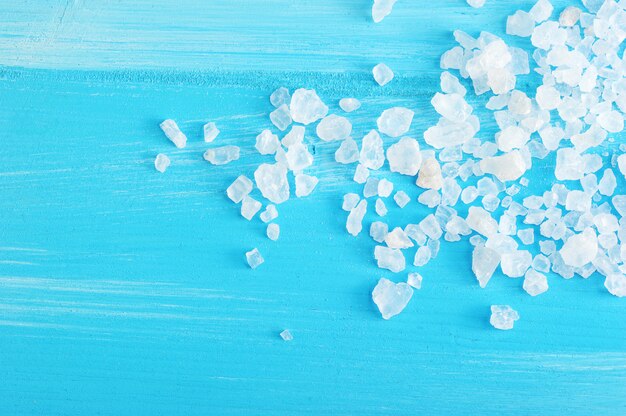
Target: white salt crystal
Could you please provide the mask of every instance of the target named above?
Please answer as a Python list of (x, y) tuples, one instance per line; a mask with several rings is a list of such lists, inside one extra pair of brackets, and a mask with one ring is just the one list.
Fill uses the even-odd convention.
[(554, 9), (551, 3), (547, 0), (540, 0), (530, 9), (529, 13), (537, 23), (543, 22), (548, 19), (551, 15)]
[(293, 340), (293, 336), (289, 330), (285, 329), (280, 334), (280, 336), (283, 340), (288, 342)]
[(572, 235), (567, 240), (559, 252), (560, 255), (565, 265), (576, 267), (582, 267), (593, 260), (594, 260), (598, 252), (598, 243), (595, 231), (591, 228), (587, 228), (581, 233)]
[(279, 204), (285, 201), (289, 198), (289, 184), (287, 178), (287, 169), (284, 165), (276, 163), (278, 164), (260, 164), (255, 171), (254, 176), (256, 184), (264, 197), (275, 204)]
[(532, 256), (530, 252), (525, 250), (515, 250), (507, 253), (503, 253), (501, 257), (501, 265), (502, 271), (506, 276), (513, 277), (519, 277), (523, 276), (530, 266), (532, 262)]
[(536, 100), (539, 107), (544, 110), (551, 110), (556, 109), (560, 105), (561, 101), (561, 96), (559, 92), (553, 86), (542, 85), (537, 88), (536, 95)]
[(360, 164), (358, 164), (355, 170), (355, 174), (353, 180), (357, 183), (362, 184), (366, 182), (370, 174), (368, 168)]
[(506, 33), (512, 35), (523, 37), (527, 37), (531, 36), (535, 27), (535, 22), (531, 14), (518, 10), (512, 15), (507, 17), (506, 28)]
[(429, 158), (424, 160), (419, 170), (418, 177), (416, 183), (419, 187), (427, 189), (438, 190), (443, 186), (443, 179), (439, 162), (434, 158)]
[(304, 126), (293, 125), (289, 133), (284, 136), (281, 142), (283, 146), (287, 147), (287, 148), (294, 144), (302, 142), (304, 138), (305, 128)]
[(384, 202), (382, 199), (378, 198), (376, 201), (375, 206), (375, 210), (377, 214), (377, 215), (381, 216), (381, 217), (386, 215), (388, 211)]
[(521, 177), (527, 170), (526, 163), (522, 155), (519, 150), (515, 150), (500, 156), (488, 157), (481, 160), (480, 165), (481, 170), (485, 173), (492, 174), (497, 177), (501, 181), (506, 181), (515, 180)]
[(565, 204), (565, 208), (569, 211), (574, 211), (585, 212), (590, 211), (592, 202), (591, 196), (586, 193), (578, 190), (568, 191)]
[(379, 179), (374, 177), (369, 177), (366, 182), (363, 191), (363, 195), (365, 198), (369, 198), (378, 195), (378, 187)]
[(567, 37), (567, 33), (564, 29), (559, 27), (558, 23), (553, 21), (548, 21), (541, 24), (535, 28), (531, 37), (531, 43), (537, 48), (545, 50), (549, 50), (552, 46), (565, 44)]
[(287, 104), (283, 104), (275, 110), (270, 113), (270, 120), (278, 129), (282, 131), (286, 130), (288, 126), (292, 123), (292, 118)]
[(213, 142), (215, 138), (219, 135), (220, 131), (214, 122), (208, 122), (203, 126), (204, 140), (206, 142)]
[(414, 245), (409, 238), (404, 230), (399, 227), (395, 227), (391, 232), (387, 233), (384, 240), (388, 247), (394, 249), (403, 249), (415, 246)]
[(230, 145), (214, 148), (209, 149), (204, 153), (203, 158), (207, 161), (214, 165), (223, 165), (239, 159), (240, 155), (240, 148), (236, 146)]
[(394, 74), (392, 70), (388, 66), (383, 63), (379, 63), (372, 70), (375, 81), (381, 86), (383, 86), (390, 82), (394, 78)]
[[(360, 154), (360, 166), (362, 166), (369, 169), (376, 170), (382, 167), (385, 159), (382, 139), (376, 130), (372, 130), (362, 139), (362, 146)], [(358, 165), (356, 169), (359, 169)]]
[(352, 130), (352, 126), (349, 120), (343, 117), (332, 114), (321, 120), (316, 129), (316, 132), (319, 138), (325, 141), (342, 140), (348, 137)]
[(249, 265), (252, 269), (256, 268), (264, 262), (264, 260), (262, 256), (257, 248), (255, 248), (250, 251), (246, 253), (246, 259)]
[(388, 180), (383, 178), (379, 181), (378, 186), (378, 195), (383, 198), (389, 197), (392, 192), (394, 187), (393, 183)]
[(437, 220), (433, 214), (430, 214), (424, 218), (419, 224), (421, 230), (431, 239), (435, 240), (440, 238), (442, 234), (442, 230)]
[(626, 153), (622, 154), (617, 157), (617, 162), (618, 168), (622, 175), (626, 178)]
[(491, 305), (491, 312), (490, 323), (494, 328), (502, 330), (509, 330), (513, 328), (515, 321), (519, 320), (519, 315), (517, 311), (513, 310), (510, 306), (506, 305)]
[(396, 0), (374, 0), (372, 8), (372, 17), (374, 22), (377, 23), (381, 22), (383, 19), (391, 13)]
[(432, 99), (431, 104), (434, 108), (441, 116), (454, 123), (460, 123), (465, 121), (472, 113), (473, 109), (460, 94), (446, 94), (436, 93)]
[(317, 177), (304, 174), (297, 174), (295, 177), (296, 197), (305, 197), (311, 194), (317, 185), (319, 181)]
[(394, 107), (383, 111), (381, 115), (377, 120), (378, 131), (391, 137), (398, 137), (408, 132), (415, 112), (403, 107)]
[[(548, 258), (541, 254), (537, 254), (533, 259), (533, 260), (531, 267), (537, 271), (546, 273), (550, 271), (551, 262)], [(553, 252), (557, 250), (555, 248)]]
[(160, 127), (165, 134), (168, 139), (174, 143), (177, 148), (183, 148), (186, 146), (187, 138), (182, 132), (179, 128), (175, 121), (171, 119), (167, 119), (160, 124)]
[(295, 143), (289, 147), (285, 155), (287, 163), (289, 169), (295, 172), (299, 172), (308, 167), (313, 163), (313, 156), (309, 153), (307, 145), (303, 143)]
[(245, 195), (242, 200), (241, 211), (241, 215), (248, 220), (251, 220), (261, 208), (262, 204), (258, 201), (254, 199), (247, 195)]
[(466, 88), (459, 82), (458, 78), (453, 75), (447, 71), (443, 71), (440, 76), (440, 82), (441, 88), (444, 93), (453, 94), (458, 94), (462, 96), (465, 96), (467, 92)]
[(405, 259), (402, 253), (399, 249), (393, 249), (388, 247), (382, 246), (375, 246), (374, 256), (377, 261), (377, 264), (379, 268), (387, 269), (395, 273), (403, 271), (406, 267), (405, 263)]
[(612, 170), (610, 169), (606, 169), (598, 185), (598, 190), (602, 195), (609, 196), (613, 195), (617, 185), (616, 178)]
[(508, 108), (511, 113), (518, 115), (525, 115), (530, 113), (532, 108), (532, 101), (523, 91), (515, 90), (510, 93), (510, 99), (508, 103)]
[(273, 106), (277, 108), (284, 104), (289, 104), (291, 98), (288, 89), (284, 87), (280, 87), (273, 92), (270, 96), (270, 101)]
[(384, 278), (381, 278), (372, 292), (372, 299), (377, 306), (382, 316), (386, 320), (402, 312), (412, 297), (413, 290), (407, 283), (401, 282), (396, 284)]
[(339, 105), (342, 110), (349, 113), (355, 111), (361, 107), (361, 104), (359, 100), (354, 98), (344, 98), (339, 101)]
[(476, 245), (473, 250), (472, 255), (472, 270), (479, 283), (481, 288), (485, 287), (495, 271), (500, 261), (500, 256), (498, 252), (482, 245)]
[(557, 150), (557, 154), (555, 171), (555, 175), (558, 180), (580, 180), (584, 174), (584, 161), (582, 156), (573, 148), (561, 148)]
[(346, 229), (351, 235), (356, 236), (361, 232), (362, 228), (362, 221), (364, 217), (367, 210), (367, 201), (364, 199), (358, 203), (356, 207), (351, 210), (348, 216), (346, 224)]
[(578, 8), (573, 6), (567, 6), (561, 13), (559, 17), (559, 24), (564, 27), (573, 27), (577, 23), (579, 19), (582, 11)]
[(597, 120), (599, 124), (602, 128), (610, 133), (617, 133), (621, 132), (624, 128), (624, 118), (619, 112), (614, 110), (610, 110), (602, 113), (598, 115)]
[(522, 243), (526, 245), (529, 245), (534, 243), (534, 231), (532, 228), (518, 230), (517, 235)]
[(427, 190), (418, 196), (418, 202), (430, 208), (434, 208), (441, 203), (441, 196), (439, 192), (431, 189), (432, 190)]
[(360, 200), (360, 198), (358, 194), (354, 193), (346, 193), (343, 198), (342, 209), (345, 211), (351, 211), (357, 205)]
[(607, 276), (605, 280), (604, 284), (608, 291), (613, 295), (619, 297), (626, 297), (626, 277), (624, 274), (616, 273), (612, 273)]
[(429, 127), (423, 134), (426, 143), (437, 149), (463, 144), (467, 141), (474, 137), (474, 135), (478, 130), (477, 123), (478, 119), (474, 116), (470, 116), (464, 123), (453, 123), (443, 118), (440, 119), (436, 126)]
[(265, 223), (267, 223), (277, 218), (278, 217), (278, 213), (276, 207), (272, 204), (268, 204), (265, 210), (260, 215), (261, 220)]
[(227, 189), (227, 195), (229, 199), (236, 203), (241, 202), (243, 198), (251, 192), (253, 188), (253, 184), (251, 180), (244, 175), (240, 175)]
[(529, 133), (525, 130), (517, 126), (510, 126), (495, 134), (497, 135), (495, 137), (499, 149), (504, 152), (508, 152), (514, 149), (520, 149), (529, 141), (530, 137)]
[(263, 155), (274, 154), (280, 146), (280, 143), (277, 135), (273, 134), (270, 130), (264, 129), (256, 138), (256, 142), (255, 147), (259, 153)]
[(473, 206), (469, 208), (468, 215), (466, 221), (469, 227), (473, 230), (487, 237), (489, 237), (497, 232), (498, 228), (498, 223), (491, 216), (487, 211), (480, 207), (475, 207)]
[(400, 208), (404, 208), (410, 201), (410, 197), (403, 191), (397, 191), (394, 196), (394, 200), (396, 203)]
[(403, 137), (396, 143), (390, 146), (387, 150), (387, 158), (389, 162), (390, 171), (412, 176), (416, 175), (420, 168), (422, 160), (422, 156), (420, 152), (420, 148), (418, 143), (415, 139), (407, 137)]
[(274, 223), (270, 223), (267, 227), (266, 232), (267, 237), (271, 240), (273, 241), (277, 241), (279, 237), (280, 232), (280, 228), (278, 224)]
[(154, 163), (155, 169), (163, 174), (169, 166), (170, 166), (171, 162), (168, 156), (164, 154), (160, 153), (156, 156)]
[(472, 7), (475, 8), (479, 8), (483, 7), (486, 1), (487, 0), (467, 0), (467, 4)]
[(386, 223), (379, 221), (374, 221), (370, 227), (370, 235), (375, 242), (381, 243), (384, 241), (388, 233), (388, 226)]
[(307, 125), (316, 121), (326, 116), (328, 112), (328, 108), (318, 96), (314, 90), (298, 89), (293, 94), (291, 98), (290, 109), (291, 116), (295, 122)]
[(416, 272), (413, 272), (408, 274), (407, 283), (412, 287), (416, 289), (421, 289), (422, 282), (423, 278), (420, 274)]
[(432, 253), (430, 247), (426, 246), (422, 246), (417, 249), (417, 250), (415, 255), (413, 264), (418, 267), (420, 267), (428, 263), (432, 257)]

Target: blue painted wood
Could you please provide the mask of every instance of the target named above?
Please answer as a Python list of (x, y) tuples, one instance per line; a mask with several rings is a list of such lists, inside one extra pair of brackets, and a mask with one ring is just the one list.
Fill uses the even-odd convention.
[[(437, 87), (436, 56), (452, 44), (448, 32), (454, 27), (489, 28), (501, 34), (503, 18), (516, 6), (492, 1), (479, 12), (453, 0), (426, 7), (424, 2), (401, 2), (381, 27), (368, 22), (366, 2), (212, 2), (210, 6), (189, 0), (170, 5), (151, 2), (99, 5), (88, 1), (1, 4), (0, 69), (0, 365), (0, 415), (125, 414), (394, 414), (468, 414), (623, 415), (626, 410), (626, 303), (605, 293), (600, 277), (566, 280), (550, 275), (550, 292), (533, 299), (521, 290), (521, 280), (497, 275), (485, 290), (478, 287), (469, 269), (469, 244), (445, 244), (438, 259), (422, 269), (424, 283), (402, 315), (383, 322), (370, 299), (370, 291), (380, 277), (403, 278), (377, 269), (372, 259), (373, 243), (364, 234), (355, 239), (344, 232), (345, 214), (340, 209), (342, 192), (359, 190), (350, 180), (351, 168), (337, 166), (331, 159), (337, 143), (317, 143), (315, 172), (322, 180), (316, 193), (280, 206), (281, 239), (274, 244), (266, 239), (261, 221), (246, 222), (223, 191), (241, 171), (250, 175), (263, 158), (254, 152), (254, 136), (269, 125), (269, 93), (279, 85), (314, 87), (335, 112), (339, 98), (350, 95), (363, 99), (363, 108), (351, 116), (357, 138), (373, 127), (379, 111), (393, 104), (412, 107), (418, 112), (410, 133), (417, 138), (435, 118), (428, 101)], [(217, 142), (242, 146), (242, 159), (224, 167), (212, 167), (202, 160), (201, 125), (211, 119), (223, 130)], [(494, 331), (487, 322), (491, 303), (511, 303), (522, 315), (513, 332)], [(383, 90), (373, 83), (367, 70), (387, 53), (401, 74)], [(166, 116), (177, 119), (191, 141), (185, 150), (174, 149), (157, 127)], [(416, 222), (428, 211), (421, 208), (399, 210), (390, 202), (389, 224)], [(537, 188), (549, 183), (550, 160), (534, 166), (530, 185)], [(254, 272), (246, 267), (243, 252), (257, 246), (267, 261)], [(167, 153), (174, 163), (163, 176), (155, 172), (151, 162), (158, 151)], [(410, 178), (389, 177), (415, 200), (417, 191)], [(288, 327), (296, 339), (286, 344), (277, 334)], [(413, 23), (421, 11), (429, 16), (424, 25)], [(486, 121), (484, 137), (494, 132)], [(532, 89), (532, 79), (521, 86)]]

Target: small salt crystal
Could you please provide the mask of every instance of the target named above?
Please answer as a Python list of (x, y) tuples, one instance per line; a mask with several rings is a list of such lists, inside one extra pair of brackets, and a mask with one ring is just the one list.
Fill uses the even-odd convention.
[(274, 223), (270, 223), (267, 227), (266, 232), (267, 237), (271, 240), (273, 241), (277, 241), (279, 237), (280, 233), (280, 228), (278, 224)]
[(218, 135), (219, 135), (220, 131), (214, 122), (208, 122), (203, 126), (204, 140), (206, 142), (213, 142)]
[(295, 143), (289, 147), (285, 155), (286, 161), (289, 169), (295, 172), (299, 172), (308, 167), (313, 163), (313, 157), (310, 153), (306, 144), (302, 143)]
[(579, 19), (582, 11), (578, 8), (573, 6), (567, 6), (561, 13), (559, 17), (559, 24), (564, 27), (573, 27), (577, 23)]
[(256, 142), (255, 147), (259, 153), (263, 155), (274, 154), (280, 146), (280, 143), (277, 135), (271, 133), (271, 131), (266, 129), (261, 132), (256, 138)]
[(374, 0), (372, 8), (372, 17), (374, 22), (377, 23), (381, 22), (384, 18), (390, 14), (394, 5), (397, 0)]
[(487, 0), (467, 0), (467, 4), (472, 7), (475, 8), (479, 8), (483, 7), (486, 1)]
[(390, 82), (394, 78), (394, 74), (392, 70), (388, 66), (383, 63), (379, 63), (372, 70), (375, 81), (381, 86), (383, 86)]
[(439, 192), (431, 189), (432, 190), (427, 190), (420, 194), (418, 198), (418, 202), (430, 208), (434, 208), (441, 203), (441, 196)]
[(394, 187), (393, 183), (388, 180), (383, 178), (379, 181), (378, 186), (378, 195), (383, 198), (389, 197), (392, 192)]
[(391, 137), (398, 137), (408, 132), (415, 112), (403, 107), (394, 107), (383, 111), (381, 115), (377, 120), (377, 125), (380, 132)]
[(414, 245), (409, 238), (404, 230), (399, 227), (395, 227), (391, 232), (387, 233), (384, 240), (389, 248), (398, 249), (403, 249), (413, 247)]
[(227, 189), (227, 195), (229, 199), (236, 203), (241, 202), (243, 198), (251, 192), (253, 188), (253, 184), (251, 180), (244, 175), (240, 175)]
[(575, 267), (582, 267), (593, 260), (594, 260), (598, 252), (598, 243), (595, 231), (591, 228), (587, 228), (582, 232), (571, 236), (567, 240), (559, 252), (560, 255), (565, 265)]
[(357, 205), (360, 200), (360, 198), (358, 194), (354, 193), (346, 193), (343, 198), (342, 209), (345, 211), (351, 211)]
[(280, 333), (280, 337), (285, 341), (288, 342), (293, 340), (293, 336), (289, 330), (285, 329)]
[(359, 202), (356, 207), (351, 210), (348, 216), (346, 224), (346, 229), (351, 235), (356, 236), (361, 232), (362, 228), (362, 221), (366, 213), (367, 209), (367, 200), (364, 199)]
[(468, 215), (466, 221), (469, 227), (473, 230), (487, 237), (492, 235), (497, 232), (498, 228), (498, 223), (491, 216), (487, 211), (480, 207), (475, 207), (473, 206), (469, 208)]
[(534, 243), (534, 231), (532, 228), (531, 228), (520, 230), (516, 233), (522, 243), (526, 245), (529, 245)]
[(278, 217), (278, 213), (276, 207), (272, 204), (268, 204), (265, 210), (260, 215), (261, 220), (265, 223), (267, 223), (277, 218)]
[(270, 120), (278, 129), (282, 131), (286, 130), (288, 126), (292, 123), (292, 118), (287, 104), (283, 104), (275, 110), (270, 113)]
[(357, 183), (362, 184), (366, 182), (369, 176), (369, 172), (368, 168), (360, 164), (358, 164), (355, 170), (355, 172), (353, 180)]
[(612, 273), (607, 276), (605, 280), (604, 284), (608, 291), (613, 295), (619, 297), (626, 297), (626, 275), (617, 273)]
[(554, 9), (551, 3), (547, 0), (540, 0), (530, 9), (529, 13), (537, 23), (543, 22), (548, 19), (551, 15)]
[(439, 162), (434, 158), (428, 158), (422, 162), (421, 166), (416, 183), (419, 187), (427, 189), (438, 190), (443, 186), (443, 179)]
[(429, 238), (435, 240), (440, 238), (442, 234), (442, 230), (437, 220), (433, 214), (430, 214), (424, 218), (419, 224), (420, 228)]
[(319, 97), (314, 90), (298, 89), (292, 94), (290, 105), (290, 111), (293, 121), (307, 125), (316, 121), (326, 116), (328, 112), (328, 108)]
[(316, 129), (317, 136), (324, 141), (342, 140), (348, 137), (353, 129), (349, 120), (343, 117), (332, 114), (321, 120)]
[(617, 164), (618, 168), (622, 175), (626, 178), (626, 153), (624, 153), (617, 157)]
[(524, 278), (523, 287), (526, 292), (532, 296), (536, 296), (547, 291), (548, 289), (548, 285), (547, 280), (545, 275), (536, 271), (530, 268), (526, 273)]
[(230, 145), (214, 148), (209, 149), (204, 153), (203, 158), (207, 161), (214, 165), (223, 165), (239, 159), (240, 155), (240, 148), (236, 146)]
[(509, 152), (514, 149), (520, 149), (529, 141), (530, 137), (529, 133), (525, 130), (517, 126), (509, 126), (496, 134), (495, 138), (499, 149), (504, 152)]
[(338, 163), (347, 164), (353, 163), (359, 160), (360, 155), (357, 143), (351, 138), (347, 138), (341, 142), (341, 144), (335, 153), (335, 159)]
[(302, 142), (304, 138), (305, 128), (304, 126), (293, 125), (289, 133), (284, 136), (281, 142), (283, 146), (287, 147), (287, 148), (294, 144)]
[(399, 249), (393, 249), (388, 247), (382, 246), (375, 246), (374, 256), (377, 261), (377, 266), (380, 268), (389, 270), (395, 273), (403, 271), (406, 268), (404, 255), (402, 253)]
[(417, 174), (421, 166), (422, 158), (418, 142), (414, 139), (407, 137), (403, 137), (396, 143), (395, 143), (388, 148), (386, 153), (389, 164), (390, 172), (397, 172), (406, 175), (413, 176)]
[(379, 221), (373, 221), (370, 227), (370, 235), (375, 242), (381, 243), (384, 241), (388, 233), (388, 226), (386, 223)]
[(397, 191), (394, 196), (394, 200), (396, 203), (400, 208), (404, 208), (410, 201), (410, 197), (403, 191)]
[(515, 180), (521, 177), (527, 170), (526, 164), (522, 155), (517, 149), (500, 156), (488, 157), (480, 161), (480, 169), (485, 173), (493, 174), (495, 176), (501, 181), (506, 181)]
[(296, 197), (305, 197), (311, 194), (317, 185), (319, 181), (317, 177), (304, 174), (297, 174), (295, 177)]
[(264, 260), (262, 256), (257, 248), (254, 248), (254, 249), (248, 252), (246, 252), (246, 256), (247, 262), (252, 269), (256, 268), (264, 262)]
[(385, 158), (382, 139), (376, 130), (372, 130), (362, 139), (362, 146), (360, 154), (360, 166), (370, 169), (375, 170), (379, 169), (383, 166)]
[(241, 209), (241, 215), (248, 220), (251, 220), (261, 208), (262, 204), (258, 201), (254, 199), (247, 195), (245, 195), (242, 200)]
[(179, 128), (175, 121), (171, 119), (167, 119), (160, 124), (160, 127), (165, 134), (169, 140), (173, 142), (177, 148), (183, 148), (186, 146), (187, 138), (182, 132)]
[(617, 186), (616, 177), (611, 169), (606, 169), (598, 185), (598, 189), (601, 194), (607, 196), (612, 196)]
[(386, 215), (388, 211), (384, 202), (382, 199), (378, 198), (376, 201), (375, 206), (375, 210), (377, 214), (377, 215), (381, 216), (381, 217)]
[(509, 330), (513, 328), (515, 321), (519, 320), (519, 315), (517, 311), (513, 310), (510, 306), (506, 305), (491, 305), (491, 312), (490, 323), (494, 328), (502, 330)]
[(527, 37), (531, 36), (533, 31), (535, 27), (535, 22), (531, 14), (518, 10), (512, 15), (507, 17), (506, 28), (506, 33), (512, 35), (523, 37)]
[(382, 316), (386, 320), (402, 312), (410, 300), (413, 294), (413, 289), (407, 283), (401, 282), (396, 284), (385, 278), (381, 278), (372, 292), (372, 299), (377, 306)]
[(374, 177), (369, 177), (367, 180), (363, 189), (363, 195), (365, 198), (369, 198), (378, 195), (378, 187), (379, 179)]
[(460, 94), (446, 94), (436, 93), (432, 99), (431, 104), (440, 115), (446, 119), (454, 123), (460, 123), (465, 121), (472, 113), (473, 109)]
[(284, 104), (289, 104), (291, 98), (288, 89), (284, 87), (281, 87), (276, 90), (270, 95), (270, 101), (273, 106), (277, 108)]
[(164, 154), (159, 153), (156, 157), (154, 163), (155, 169), (163, 174), (166, 170), (170, 166), (171, 162), (168, 156)]
[(339, 105), (342, 110), (348, 113), (358, 110), (361, 106), (361, 104), (359, 100), (354, 98), (344, 98), (339, 101)]
[(422, 282), (423, 278), (420, 274), (416, 272), (413, 272), (408, 274), (407, 283), (412, 287), (416, 289), (421, 289)]
[(426, 246), (423, 246), (418, 248), (415, 255), (413, 264), (418, 267), (420, 267), (428, 263), (432, 257), (432, 253), (430, 247)]
[(480, 287), (484, 288), (488, 283), (500, 262), (500, 255), (496, 251), (482, 245), (475, 245), (472, 255), (472, 270), (479, 283)]
[(279, 204), (286, 201), (289, 197), (289, 184), (287, 180), (287, 169), (284, 165), (276, 163), (278, 164), (262, 164), (258, 166), (254, 173), (255, 182), (264, 197), (275, 204)]
[(503, 273), (507, 276), (516, 278), (523, 276), (530, 266), (532, 262), (532, 257), (531, 253), (525, 250), (516, 250), (509, 252), (503, 253), (501, 257), (501, 268)]

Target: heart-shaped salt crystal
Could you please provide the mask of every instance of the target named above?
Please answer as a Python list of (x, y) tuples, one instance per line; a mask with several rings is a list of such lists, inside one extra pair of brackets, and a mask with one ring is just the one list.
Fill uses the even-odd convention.
[(396, 284), (385, 278), (381, 278), (372, 293), (372, 298), (378, 307), (382, 315), (383, 319), (388, 319), (400, 313), (405, 308), (412, 296), (414, 290), (406, 283), (402, 282)]

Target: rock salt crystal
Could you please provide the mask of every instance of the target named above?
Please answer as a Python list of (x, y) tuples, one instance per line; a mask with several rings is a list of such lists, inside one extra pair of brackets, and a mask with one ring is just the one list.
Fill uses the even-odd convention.
[(374, 0), (372, 8), (372, 17), (374, 22), (377, 23), (381, 22), (384, 18), (390, 14), (394, 5), (397, 0)]
[(341, 144), (335, 153), (335, 159), (338, 163), (347, 164), (353, 163), (359, 160), (360, 155), (357, 143), (352, 138), (347, 138), (341, 142)]
[(410, 201), (410, 197), (403, 191), (399, 191), (397, 192), (396, 192), (393, 198), (396, 203), (400, 208), (404, 208)]
[(292, 123), (292, 119), (289, 108), (287, 104), (283, 104), (275, 110), (270, 113), (270, 120), (278, 129), (282, 131), (286, 130), (288, 126)]
[(472, 270), (479, 283), (480, 287), (485, 288), (500, 262), (500, 256), (498, 252), (482, 245), (476, 245), (472, 253)]
[(383, 63), (379, 63), (374, 67), (372, 71), (375, 80), (381, 87), (387, 84), (394, 78), (394, 74), (392, 70), (388, 66)]
[(388, 180), (384, 178), (378, 182), (378, 195), (383, 198), (389, 197), (390, 196), (392, 192), (394, 187), (393, 183)]
[(284, 104), (289, 104), (291, 99), (290, 94), (288, 89), (284, 87), (280, 87), (270, 95), (270, 101), (273, 106), (277, 108)]
[(294, 172), (298, 172), (312, 165), (313, 161), (313, 156), (309, 153), (307, 145), (303, 143), (297, 143), (290, 146), (285, 154), (286, 159), (288, 168)]
[(423, 278), (420, 274), (416, 272), (413, 272), (408, 274), (407, 283), (408, 284), (415, 289), (421, 289), (422, 282)]
[(503, 273), (507, 276), (516, 278), (523, 276), (530, 266), (532, 262), (532, 257), (531, 253), (525, 250), (514, 250), (514, 251), (503, 253), (501, 257), (501, 268)]
[(287, 180), (287, 169), (284, 165), (276, 163), (278, 164), (262, 164), (258, 166), (254, 173), (255, 182), (264, 197), (276, 204), (279, 204), (286, 201), (289, 197), (289, 184)]
[(256, 142), (255, 147), (259, 153), (263, 155), (274, 154), (280, 146), (280, 143), (277, 135), (271, 133), (271, 131), (266, 129), (261, 132), (256, 138)]
[(362, 228), (362, 221), (366, 213), (367, 209), (367, 201), (364, 199), (359, 202), (356, 207), (351, 210), (348, 216), (346, 224), (346, 229), (351, 235), (356, 236), (361, 232)]
[(377, 264), (379, 268), (387, 269), (395, 273), (403, 271), (406, 267), (405, 263), (405, 259), (402, 253), (399, 249), (393, 249), (388, 247), (380, 246), (375, 246), (374, 256), (377, 261)]
[(398, 137), (408, 132), (415, 112), (403, 107), (394, 107), (383, 111), (381, 115), (377, 120), (378, 131), (391, 137)]
[(204, 153), (203, 158), (207, 161), (214, 165), (223, 165), (239, 159), (240, 155), (240, 148), (236, 146), (230, 145), (214, 148), (209, 149)]
[(360, 164), (358, 164), (355, 170), (355, 172), (353, 180), (357, 183), (362, 184), (366, 182), (368, 178), (370, 173), (368, 168)]
[(379, 221), (373, 221), (370, 227), (370, 236), (375, 242), (382, 243), (385, 239), (388, 233), (388, 226), (386, 223)]
[(280, 228), (278, 224), (274, 223), (270, 223), (267, 227), (266, 232), (267, 237), (271, 240), (273, 241), (277, 241), (279, 237), (280, 233)]
[(297, 174), (295, 177), (296, 197), (305, 197), (311, 194), (317, 185), (319, 181), (317, 177), (304, 174)]
[(342, 110), (348, 113), (358, 110), (361, 106), (361, 102), (357, 99), (353, 98), (344, 98), (339, 101), (339, 105)]
[(253, 188), (253, 184), (251, 180), (244, 175), (240, 175), (227, 189), (227, 195), (233, 202), (238, 203), (242, 201), (244, 197), (250, 193)]
[(300, 89), (296, 90), (292, 95), (289, 109), (293, 121), (307, 125), (312, 123), (326, 116), (328, 112), (328, 108), (322, 101), (314, 90)]
[(377, 131), (372, 130), (363, 138), (360, 156), (360, 166), (370, 169), (375, 170), (379, 169), (383, 166), (385, 158), (384, 155), (383, 143), (381, 138)]
[(241, 209), (241, 215), (248, 220), (251, 220), (261, 208), (262, 204), (258, 201), (247, 195), (245, 195), (242, 200)]
[(264, 262), (264, 260), (262, 256), (257, 248), (255, 248), (250, 251), (246, 253), (246, 258), (247, 262), (252, 269), (256, 268)]
[(293, 336), (289, 330), (285, 329), (279, 334), (282, 339), (287, 342), (291, 341), (293, 340)]
[(591, 228), (587, 228), (580, 233), (572, 235), (566, 241), (559, 253), (565, 265), (575, 267), (582, 267), (594, 260), (598, 252), (598, 241), (595, 231)]
[(502, 330), (509, 330), (513, 328), (515, 321), (519, 320), (519, 315), (517, 311), (513, 310), (510, 306), (506, 305), (491, 305), (491, 312), (490, 323), (494, 328)]
[(483, 7), (486, 1), (487, 0), (467, 0), (467, 4), (472, 7), (475, 8), (479, 8)]
[(624, 274), (616, 273), (612, 273), (607, 276), (605, 280), (604, 284), (608, 291), (613, 295), (619, 297), (626, 297), (626, 277)]
[(155, 157), (154, 164), (156, 170), (162, 173), (164, 173), (167, 169), (170, 166), (171, 162), (168, 156), (164, 154), (160, 153)]
[(501, 181), (506, 181), (515, 180), (521, 177), (527, 170), (526, 163), (521, 153), (517, 149), (500, 156), (488, 157), (480, 161), (480, 169), (485, 173), (492, 174), (497, 177)]
[(372, 292), (372, 299), (377, 306), (382, 316), (386, 320), (402, 312), (410, 300), (413, 294), (413, 290), (407, 283), (401, 282), (396, 284), (385, 278), (381, 278)]
[(536, 296), (547, 291), (548, 287), (547, 279), (545, 275), (536, 271), (530, 268), (526, 273), (524, 278), (523, 287), (526, 292), (532, 296)]
[(220, 131), (214, 122), (207, 122), (203, 127), (204, 141), (207, 142), (213, 142), (218, 135), (219, 135)]
[(434, 97), (432, 98), (431, 103), (435, 110), (443, 117), (449, 121), (455, 123), (460, 123), (465, 121), (472, 113), (473, 109), (460, 94), (446, 94), (436, 93)]
[(473, 206), (469, 208), (468, 215), (466, 221), (469, 227), (473, 230), (487, 237), (488, 237), (496, 233), (498, 229), (498, 223), (491, 216), (487, 211), (480, 207), (475, 207)]
[(352, 126), (349, 120), (343, 117), (332, 114), (321, 120), (316, 129), (316, 132), (319, 138), (325, 141), (342, 140), (348, 137), (352, 130)]
[(168, 139), (178, 148), (183, 148), (186, 146), (187, 138), (182, 132), (179, 128), (175, 121), (171, 119), (168, 119), (163, 121), (160, 125), (160, 127)]
[(413, 176), (417, 174), (420, 168), (422, 160), (422, 156), (420, 152), (420, 148), (418, 143), (414, 138), (404, 137), (395, 143), (388, 148), (386, 153), (389, 164), (390, 171), (400, 173), (406, 175)]
[(285, 135), (281, 141), (282, 145), (288, 148), (289, 147), (294, 144), (303, 142), (305, 131), (305, 127), (295, 125), (291, 128), (290, 132)]
[(376, 200), (375, 207), (375, 211), (377, 214), (378, 215), (382, 217), (386, 215), (388, 211), (385, 204), (383, 200), (379, 198), (379, 199)]
[(520, 10), (518, 10), (512, 15), (507, 17), (506, 28), (506, 33), (512, 35), (523, 37), (527, 37), (531, 36), (535, 27), (535, 22), (533, 18), (530, 14)]
[(265, 223), (272, 221), (278, 217), (278, 213), (276, 207), (272, 204), (268, 204), (265, 210), (260, 215), (261, 220)]
[(398, 249), (403, 249), (413, 247), (414, 245), (409, 238), (404, 230), (399, 227), (395, 227), (391, 232), (387, 233), (384, 240), (389, 248)]
[(357, 205), (360, 200), (360, 198), (358, 194), (354, 193), (346, 193), (343, 198), (342, 209), (345, 211), (351, 211)]

